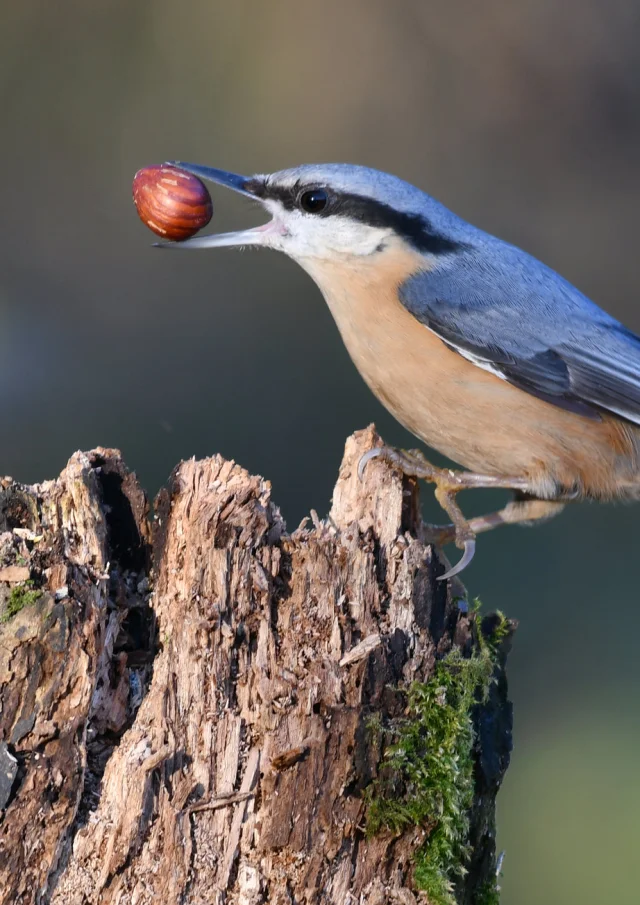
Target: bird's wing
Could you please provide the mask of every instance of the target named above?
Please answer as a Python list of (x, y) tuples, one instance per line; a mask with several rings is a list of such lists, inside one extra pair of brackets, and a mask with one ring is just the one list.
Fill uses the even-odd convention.
[(597, 419), (603, 409), (640, 425), (640, 339), (590, 301), (560, 276), (523, 252), (502, 244), (500, 250), (480, 253), (476, 250), (453, 259), (441, 270), (419, 272), (400, 287), (400, 297), (405, 306), (421, 323), (467, 359), (525, 391), (565, 409)]

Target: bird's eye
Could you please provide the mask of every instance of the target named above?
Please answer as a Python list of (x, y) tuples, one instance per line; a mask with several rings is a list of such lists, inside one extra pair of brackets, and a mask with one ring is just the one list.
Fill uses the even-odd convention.
[(327, 193), (324, 189), (318, 188), (303, 192), (299, 199), (299, 206), (306, 212), (315, 214), (321, 212), (326, 208), (328, 201), (328, 197)]

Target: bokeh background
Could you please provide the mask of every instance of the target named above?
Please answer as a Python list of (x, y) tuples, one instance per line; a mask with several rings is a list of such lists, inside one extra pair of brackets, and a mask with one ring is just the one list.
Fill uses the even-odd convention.
[[(411, 442), (360, 382), (317, 289), (292, 262), (268, 252), (158, 253), (131, 205), (130, 180), (140, 166), (176, 157), (249, 173), (314, 161), (359, 162), (395, 172), (429, 191), (466, 218), (532, 251), (639, 332), (640, 70), (640, 5), (632, 0), (404, 0), (326, 0), (322, 3), (137, 0), (4, 1), (0, 34), (0, 426), (0, 472), (29, 482), (55, 476), (75, 449), (117, 445), (153, 495), (180, 458), (220, 452), (273, 479), (275, 497), (292, 527), (312, 507), (326, 512), (346, 434), (374, 420), (390, 443)], [(509, 669), (515, 710), (515, 753), (499, 802), (499, 846), (505, 850), (502, 905), (637, 905), (640, 822), (639, 509), (580, 506), (541, 529), (507, 529), (481, 539), (478, 556), (465, 577), (471, 594), (521, 621)], [(243, 198), (215, 191), (217, 230), (259, 222)], [(468, 500), (479, 511), (497, 500)], [(424, 491), (429, 516), (437, 515)]]

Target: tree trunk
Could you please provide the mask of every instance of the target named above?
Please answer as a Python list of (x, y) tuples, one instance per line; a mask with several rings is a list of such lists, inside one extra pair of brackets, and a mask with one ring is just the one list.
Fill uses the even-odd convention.
[(496, 903), (494, 806), (510, 752), (511, 713), (503, 667), (513, 625), (498, 615), (483, 619), (463, 601), (462, 586), (436, 580), (445, 568), (435, 551), (423, 543), (416, 484), (375, 459), (359, 482), (356, 463), (379, 439), (371, 427), (348, 439), (329, 517), (287, 532), (266, 481), (219, 457), (181, 463), (157, 501), (152, 544), (144, 495), (115, 450), (75, 454), (58, 480), (27, 488), (6, 478), (0, 487), (0, 854), (0, 901), (8, 904), (259, 905)]

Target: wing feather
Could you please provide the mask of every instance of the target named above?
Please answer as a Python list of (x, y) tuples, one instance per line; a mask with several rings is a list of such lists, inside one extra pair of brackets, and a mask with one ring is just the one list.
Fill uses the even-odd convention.
[(565, 409), (597, 419), (604, 410), (640, 425), (640, 338), (599, 308), (559, 275), (521, 251), (498, 241), (449, 259), (445, 269), (420, 272), (401, 285), (400, 297), (404, 305), (420, 322), (467, 359), (525, 391)]

